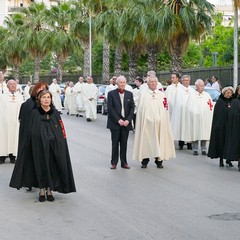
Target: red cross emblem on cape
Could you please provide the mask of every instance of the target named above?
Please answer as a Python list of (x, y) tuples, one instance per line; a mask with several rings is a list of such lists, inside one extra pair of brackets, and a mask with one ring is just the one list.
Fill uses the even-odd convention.
[(168, 110), (168, 106), (167, 99), (166, 96), (163, 101), (164, 108), (167, 110)]
[(213, 105), (210, 99), (209, 99), (207, 103), (209, 105), (210, 109), (210, 111), (212, 111)]
[(66, 138), (66, 133), (63, 122), (61, 121), (63, 120), (59, 120), (59, 121), (63, 135), (64, 138)]

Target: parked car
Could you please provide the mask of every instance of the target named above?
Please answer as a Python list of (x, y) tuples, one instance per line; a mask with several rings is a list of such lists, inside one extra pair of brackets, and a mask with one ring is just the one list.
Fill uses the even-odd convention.
[(97, 98), (97, 113), (101, 113), (102, 111), (102, 107), (104, 103), (105, 97), (105, 92), (107, 85), (99, 85), (98, 87), (97, 85), (99, 92)]
[(204, 91), (209, 93), (212, 98), (213, 102), (216, 102), (221, 94), (218, 90), (211, 87), (204, 87)]
[[(216, 102), (221, 94), (222, 93), (218, 91), (218, 90), (211, 87), (206, 87), (205, 85), (204, 90), (205, 92), (209, 93), (212, 98), (213, 102)], [(196, 89), (195, 85), (190, 85), (192, 88)]]

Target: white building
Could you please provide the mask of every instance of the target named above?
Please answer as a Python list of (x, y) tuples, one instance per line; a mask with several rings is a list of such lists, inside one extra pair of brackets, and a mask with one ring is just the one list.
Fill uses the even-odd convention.
[(28, 7), (31, 3), (32, 2), (41, 3), (39, 2), (43, 2), (47, 5), (46, 6), (56, 5), (60, 0), (0, 0), (0, 25), (3, 25), (4, 20), (6, 16), (10, 15), (15, 12), (20, 10), (19, 9), (22, 7)]

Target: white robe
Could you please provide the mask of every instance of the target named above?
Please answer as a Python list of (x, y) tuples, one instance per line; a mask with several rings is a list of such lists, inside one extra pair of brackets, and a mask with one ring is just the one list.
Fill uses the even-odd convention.
[(83, 93), (83, 88), (84, 90), (85, 83), (82, 83), (78, 82), (74, 85), (74, 89), (76, 93), (76, 98), (77, 110), (81, 112), (82, 111), (84, 111)]
[(66, 98), (65, 105), (66, 103), (65, 107), (71, 116), (72, 115), (77, 114), (77, 106), (76, 97), (77, 93), (76, 93), (75, 89), (68, 86), (66, 89), (65, 94), (65, 100)]
[(182, 140), (188, 142), (200, 140), (209, 140), (211, 131), (213, 112), (213, 102), (211, 97), (208, 93), (203, 91), (201, 94), (199, 92), (195, 91), (195, 93), (190, 96), (187, 103), (185, 108), (182, 113), (183, 117), (182, 122), (185, 123), (182, 127)]
[(53, 98), (53, 103), (55, 107), (58, 111), (62, 111), (61, 96), (60, 98), (61, 93), (61, 89), (59, 85), (57, 84), (53, 83), (49, 86), (49, 90), (52, 94)]
[(30, 98), (29, 89), (30, 91), (30, 87), (28, 84), (24, 89), (24, 95), (23, 93), (24, 98), (24, 102), (25, 101)]
[(179, 141), (177, 140), (182, 140), (182, 129), (186, 129), (188, 127), (183, 125), (187, 124), (183, 121), (182, 113), (183, 111), (182, 110), (186, 108), (186, 105), (188, 101), (190, 95), (195, 93), (195, 90), (191, 87), (185, 87), (182, 85), (180, 85), (178, 90), (176, 92), (173, 104), (171, 121), (171, 125), (173, 133), (173, 136), (174, 140)]
[(136, 122), (135, 134), (133, 150), (133, 160), (141, 161), (145, 158), (153, 158), (157, 157), (161, 160), (167, 160), (175, 157), (175, 150), (169, 118), (167, 108), (167, 100), (164, 93), (157, 90), (153, 93), (154, 92), (149, 89), (140, 93), (139, 100), (138, 110)]
[(0, 94), (3, 94), (4, 92), (8, 92), (8, 90), (6, 82), (5, 81), (1, 83), (0, 84)]
[[(88, 83), (84, 85), (83, 93), (84, 105), (86, 113), (86, 118), (90, 118), (91, 120), (95, 120), (97, 117), (97, 100), (98, 90), (97, 86), (93, 83), (89, 84)], [(93, 98), (93, 100), (88, 100), (91, 98)]]
[(165, 92), (168, 102), (169, 106), (169, 111), (170, 121), (172, 117), (172, 112), (175, 96), (176, 93), (180, 86), (182, 86), (182, 84), (180, 83), (176, 84), (172, 84), (168, 86)]
[(116, 89), (117, 87), (117, 85), (110, 84), (106, 87), (105, 92), (105, 99), (107, 99), (108, 93), (109, 92)]
[(135, 104), (134, 112), (136, 115), (137, 111), (139, 102), (140, 90), (140, 89), (136, 87), (137, 88), (134, 88), (132, 93), (133, 93), (134, 104)]
[(18, 118), (21, 105), (23, 102), (23, 97), (20, 93), (16, 92), (15, 91), (14, 95), (7, 90), (0, 98), (0, 156), (7, 156), (12, 153), (15, 157), (17, 154), (18, 141), (19, 131), (19, 122)]

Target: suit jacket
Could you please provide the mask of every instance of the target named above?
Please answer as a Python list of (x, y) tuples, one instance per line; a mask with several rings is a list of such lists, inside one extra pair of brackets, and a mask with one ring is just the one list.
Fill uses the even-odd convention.
[(128, 124), (127, 129), (132, 129), (132, 121), (134, 113), (134, 103), (133, 96), (132, 92), (125, 90), (124, 95), (124, 107), (125, 117), (121, 116), (122, 107), (121, 100), (120, 98), (118, 89), (117, 89), (110, 91), (108, 94), (107, 104), (108, 110), (108, 115), (107, 128), (112, 129), (116, 129), (120, 127), (119, 123), (117, 122), (121, 119), (130, 121), (129, 122), (129, 126)]

